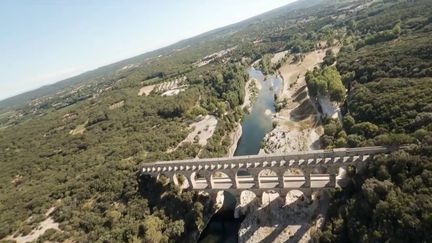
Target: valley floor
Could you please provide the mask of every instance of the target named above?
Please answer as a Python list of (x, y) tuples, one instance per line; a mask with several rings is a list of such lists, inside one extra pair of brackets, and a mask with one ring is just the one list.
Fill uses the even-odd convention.
[[(312, 69), (321, 63), (325, 55), (325, 50), (318, 50), (313, 52), (306, 54), (302, 62), (297, 63), (293, 63), (291, 59), (284, 65), (280, 68), (279, 72), (283, 79), (283, 88), (278, 98), (278, 102), (286, 101), (286, 106), (273, 116), (273, 121), (276, 125), (274, 129), (264, 138), (264, 147), (261, 149), (260, 154), (273, 153), (278, 153), (309, 150), (320, 148), (319, 137), (323, 134), (323, 130), (319, 123), (320, 115), (316, 106), (309, 97), (305, 80), (305, 75), (307, 71)], [(340, 49), (337, 47), (332, 50), (337, 53)]]
[[(324, 132), (320, 122), (320, 114), (316, 106), (309, 97), (305, 80), (305, 73), (321, 63), (325, 55), (326, 50), (318, 50), (307, 54), (301, 62), (293, 63), (291, 59), (279, 69), (279, 73), (283, 79), (283, 87), (278, 98), (278, 102), (287, 101), (286, 106), (273, 116), (273, 120), (276, 124), (275, 128), (264, 137), (264, 145), (260, 152), (262, 154), (312, 150), (320, 148), (320, 135)], [(300, 195), (293, 194), (287, 196), (286, 200), (281, 200), (277, 194), (266, 194), (269, 200), (248, 214), (243, 222), (239, 231), (239, 242), (260, 242), (264, 241), (275, 242), (308, 242), (312, 231), (316, 229), (323, 221), (323, 216), (328, 203), (327, 198), (323, 192), (320, 199), (315, 199), (307, 203), (299, 203)], [(332, 50), (337, 53), (340, 49), (336, 47)], [(319, 220), (313, 220), (314, 216)]]

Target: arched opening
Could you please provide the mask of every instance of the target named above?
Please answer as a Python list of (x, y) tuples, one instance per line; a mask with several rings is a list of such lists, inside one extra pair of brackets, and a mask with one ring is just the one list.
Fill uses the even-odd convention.
[(287, 206), (301, 206), (305, 205), (309, 203), (309, 198), (306, 197), (302, 191), (293, 189), (295, 190), (290, 190), (285, 197), (285, 202)]
[(263, 208), (268, 207), (266, 208), (271, 208), (275, 206), (278, 207), (283, 207), (285, 204), (285, 200), (281, 197), (280, 196), (279, 192), (272, 190), (267, 190), (263, 192), (261, 196), (261, 207)]
[(238, 170), (236, 174), (237, 185), (238, 189), (248, 189), (254, 187), (255, 185), (254, 179), (252, 175), (246, 170)]
[(304, 173), (301, 169), (297, 168), (291, 168), (286, 171), (285, 171), (283, 175), (284, 179), (284, 187), (287, 188), (300, 188), (304, 186), (306, 181), (305, 178)]
[(330, 176), (327, 172), (327, 168), (321, 165), (315, 167), (314, 168), (310, 175), (310, 187), (313, 188), (322, 188), (327, 187), (330, 181)]
[(240, 202), (239, 200), (238, 205), (243, 206), (245, 206), (253, 202), (257, 197), (255, 193), (251, 191), (247, 190), (243, 190), (240, 195)]
[(190, 180), (194, 189), (204, 189), (209, 187), (209, 186), (206, 179), (204, 175), (199, 172), (193, 172), (190, 177), (191, 177)]
[(279, 179), (277, 173), (269, 169), (264, 169), (258, 173), (258, 187), (261, 188), (274, 188), (278, 186), (279, 184)]
[(336, 177), (336, 187), (340, 187), (343, 188), (347, 186), (349, 178), (348, 180), (347, 175), (347, 168), (346, 166), (342, 166), (338, 168), (338, 175)]
[(250, 212), (255, 209), (258, 204), (258, 199), (255, 193), (251, 191), (247, 190), (243, 190), (240, 194), (235, 211), (234, 217), (237, 218), (247, 215)]
[(357, 166), (353, 165), (348, 165), (347, 168), (347, 176), (350, 178), (356, 177), (354, 176), (358, 173), (358, 169)]
[(164, 185), (168, 184), (170, 181), (170, 177), (162, 173), (163, 174), (158, 174), (156, 178), (156, 180)]
[(217, 171), (213, 173), (212, 174), (210, 179), (212, 186), (212, 188), (215, 189), (228, 189), (232, 187), (234, 178), (231, 178), (226, 174), (222, 172), (218, 171)]
[(173, 176), (173, 183), (181, 189), (186, 189), (190, 187), (189, 182), (186, 176), (182, 174), (178, 173), (175, 173)]
[(336, 187), (341, 187), (343, 188), (347, 186), (351, 179), (352, 178), (356, 175), (357, 171), (357, 168), (353, 165), (348, 165), (346, 166), (342, 166), (338, 168), (338, 173), (336, 177)]

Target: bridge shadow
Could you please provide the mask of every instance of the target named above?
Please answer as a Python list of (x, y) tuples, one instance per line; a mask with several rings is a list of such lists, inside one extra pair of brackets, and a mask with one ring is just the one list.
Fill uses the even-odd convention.
[[(276, 198), (264, 207), (257, 208), (256, 210), (248, 210), (240, 229), (240, 237), (239, 242), (298, 242), (303, 238), (309, 238), (306, 235), (313, 225), (310, 223), (320, 214), (325, 213), (325, 209), (319, 207), (323, 203), (322, 199), (317, 199), (313, 201), (303, 196), (296, 198), (288, 196), (289, 202), (285, 203), (285, 199), (280, 197)], [(259, 203), (260, 198), (255, 198), (250, 204)]]
[(303, 86), (296, 91), (292, 96), (292, 97), (296, 97), (298, 96), (305, 91), (306, 92), (307, 92), (306, 88), (307, 86), (305, 85)]
[(309, 117), (310, 116), (315, 114), (315, 112), (314, 108), (310, 99), (304, 99), (300, 104), (300, 105), (295, 108), (290, 112), (292, 122), (293, 121), (302, 121)]
[(240, 227), (242, 221), (244, 217), (235, 218), (234, 215), (235, 215), (236, 201), (235, 196), (230, 193), (226, 191), (223, 191), (223, 202), (220, 208), (211, 218), (205, 228), (201, 233), (198, 243), (238, 243), (238, 231)]
[[(172, 220), (184, 220), (185, 224), (185, 232), (191, 232), (196, 234), (198, 231), (198, 226), (196, 220), (199, 214), (205, 215), (209, 215), (213, 214), (214, 209), (213, 209), (210, 197), (202, 195), (195, 191), (190, 190), (182, 191), (172, 183), (163, 183), (155, 178), (148, 175), (139, 174), (137, 177), (138, 183), (138, 189), (137, 194), (142, 197), (148, 199), (148, 207), (150, 210), (149, 214), (157, 213), (161, 211)], [(188, 235), (184, 234), (181, 242), (190, 242), (196, 240), (197, 236), (192, 234)], [(195, 208), (197, 201), (203, 206), (202, 211), (198, 208)]]
[(302, 101), (306, 98), (307, 98), (307, 91), (303, 90), (305, 91), (298, 93), (298, 92), (295, 92), (299, 94), (297, 94), (294, 99), (294, 102), (298, 102), (298, 103)]

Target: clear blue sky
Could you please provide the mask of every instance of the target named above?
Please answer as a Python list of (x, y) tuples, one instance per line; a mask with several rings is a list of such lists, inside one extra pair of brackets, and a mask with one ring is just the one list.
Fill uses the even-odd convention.
[(234, 23), (247, 18), (286, 4), (294, 0), (135, 0), (0, 0), (0, 100), (98, 67), (104, 65), (153, 50), (212, 29)]

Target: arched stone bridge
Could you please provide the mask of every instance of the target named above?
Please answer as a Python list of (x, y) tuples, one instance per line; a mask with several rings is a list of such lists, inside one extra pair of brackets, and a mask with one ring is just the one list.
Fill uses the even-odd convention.
[(377, 154), (386, 154), (398, 149), (398, 147), (390, 147), (374, 146), (376, 147), (342, 148), (331, 150), (319, 150), (272, 155), (259, 155), (204, 159), (165, 161), (143, 164), (142, 173), (159, 178), (164, 177), (184, 189), (188, 188), (203, 191), (227, 191), (237, 196), (244, 190), (252, 191), (257, 195), (266, 191), (278, 192), (281, 197), (291, 190), (298, 190), (309, 196), (316, 190), (324, 188), (333, 188), (344, 185), (345, 173), (354, 173), (366, 165), (367, 161)]

